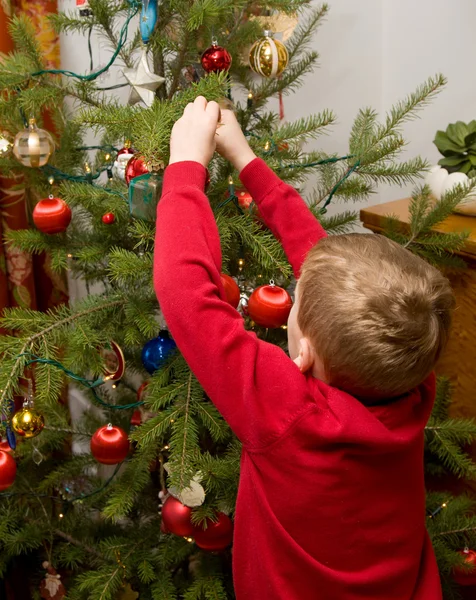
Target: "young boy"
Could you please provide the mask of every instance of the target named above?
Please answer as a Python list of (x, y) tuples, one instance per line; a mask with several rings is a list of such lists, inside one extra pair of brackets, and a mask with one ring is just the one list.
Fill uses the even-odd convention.
[[(220, 112), (218, 105), (201, 97), (187, 107), (172, 131), (170, 165), (165, 172), (162, 197), (158, 206), (154, 273), (157, 296), (172, 335), (198, 380), (243, 444), (233, 552), (236, 598), (242, 600), (440, 600), (441, 594), (437, 566), (425, 526), (425, 496), (423, 470), (423, 434), (435, 396), (435, 379), (431, 371), (447, 339), (454, 299), (448, 282), (438, 271), (399, 246), (379, 235), (348, 235), (328, 237), (295, 190), (281, 181), (250, 149), (232, 112)], [(244, 329), (241, 315), (227, 303), (220, 278), (221, 258), (219, 234), (204, 190), (207, 165), (216, 149), (239, 169), (241, 180), (254, 199), (265, 222), (282, 243), (297, 278), (296, 300), (288, 321), (289, 357), (279, 348), (263, 341)]]

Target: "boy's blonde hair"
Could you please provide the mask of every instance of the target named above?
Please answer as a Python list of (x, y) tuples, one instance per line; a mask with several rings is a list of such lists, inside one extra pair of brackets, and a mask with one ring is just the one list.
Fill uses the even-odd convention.
[(299, 308), (297, 318), (301, 331), (310, 341), (323, 363), (329, 382), (333, 386), (363, 398), (390, 397), (397, 396), (420, 384), (432, 370), (447, 341), (455, 299), (448, 280), (435, 268), (394, 242), (380, 235), (370, 234), (348, 234), (328, 237), (320, 241), (309, 253), (304, 263), (299, 281)]

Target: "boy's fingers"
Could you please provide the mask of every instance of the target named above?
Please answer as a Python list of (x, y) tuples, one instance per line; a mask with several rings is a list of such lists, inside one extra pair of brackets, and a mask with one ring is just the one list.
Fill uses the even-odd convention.
[(190, 113), (190, 112), (193, 108), (194, 104), (191, 102), (187, 104), (184, 110), (184, 115)]
[(219, 106), (217, 102), (213, 101), (209, 101), (206, 107), (206, 113), (212, 118), (218, 122), (219, 120), (220, 122), (221, 115), (221, 111)]
[(194, 104), (195, 106), (203, 110), (205, 110), (207, 106), (207, 102), (206, 98), (202, 96), (199, 96), (195, 99)]

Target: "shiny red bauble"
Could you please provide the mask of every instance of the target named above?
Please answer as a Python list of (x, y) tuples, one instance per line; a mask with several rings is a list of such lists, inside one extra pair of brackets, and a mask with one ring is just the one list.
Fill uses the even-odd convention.
[(125, 180), (128, 185), (133, 178), (149, 173), (149, 170), (143, 158), (139, 156), (134, 155), (128, 162), (125, 169)]
[(226, 299), (229, 304), (235, 308), (237, 308), (240, 300), (240, 290), (237, 284), (234, 279), (230, 276), (226, 274), (222, 273), (221, 278), (225, 291)]
[(246, 189), (242, 188), (243, 189), (238, 189), (234, 192), (237, 197), (239, 206), (245, 211), (249, 209), (253, 201), (253, 199), (251, 195)]
[(61, 199), (50, 196), (51, 197), (40, 200), (36, 205), (33, 211), (33, 221), (38, 230), (47, 234), (53, 234), (65, 232), (71, 220), (72, 214), (70, 207)]
[(205, 50), (201, 58), (201, 62), (202, 66), (207, 73), (226, 71), (230, 68), (232, 62), (232, 58), (229, 52), (224, 48), (212, 42), (212, 46)]
[(196, 530), (191, 520), (192, 509), (184, 505), (178, 500), (172, 496), (169, 496), (165, 501), (162, 507), (162, 523), (164, 524), (164, 528), (169, 532), (179, 536), (193, 536)]
[(223, 513), (218, 513), (218, 518), (217, 523), (207, 519), (207, 529), (196, 528), (194, 535), (195, 543), (202, 549), (210, 551), (218, 551), (223, 550), (229, 546), (233, 540), (233, 524), (230, 518)]
[(261, 286), (255, 289), (251, 295), (248, 302), (247, 310), (250, 317), (255, 323), (263, 327), (270, 328), (278, 328), (286, 323), (292, 307), (292, 300), (288, 292), (282, 288), (273, 284)]
[(454, 580), (461, 586), (469, 586), (476, 585), (476, 553), (474, 550), (466, 549), (459, 552), (464, 559), (466, 566), (472, 568), (472, 570), (464, 570), (459, 567), (454, 568), (453, 576)]
[(115, 221), (115, 216), (114, 214), (110, 212), (111, 213), (107, 213), (102, 216), (102, 222), (106, 224), (113, 224)]
[(98, 429), (94, 434), (91, 440), (91, 451), (94, 457), (99, 463), (112, 465), (120, 463), (127, 457), (129, 450), (129, 442), (127, 434), (124, 430), (119, 427), (109, 424)]
[(0, 491), (5, 490), (13, 484), (15, 479), (17, 466), (15, 461), (9, 452), (2, 451), (0, 453)]
[(124, 154), (131, 154), (129, 155), (135, 154), (136, 151), (132, 148), (131, 147), (129, 142), (126, 142), (124, 146), (117, 152), (117, 156), (120, 156)]

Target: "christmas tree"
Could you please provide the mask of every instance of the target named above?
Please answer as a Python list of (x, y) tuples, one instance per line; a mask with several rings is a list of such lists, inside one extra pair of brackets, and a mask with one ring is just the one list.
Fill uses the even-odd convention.
[[(5, 576), (19, 557), (27, 557), (36, 589), (50, 580), (60, 599), (64, 594), (54, 569), (61, 571), (70, 599), (158, 598), (233, 598), (231, 564), (232, 519), (239, 475), (240, 445), (196, 381), (165, 329), (152, 285), (154, 219), (172, 126), (189, 102), (199, 95), (233, 107), (252, 147), (284, 180), (299, 188), (311, 174), (318, 178), (309, 202), (313, 212), (330, 234), (346, 233), (359, 221), (350, 209), (329, 217), (326, 211), (330, 202), (366, 199), (379, 182), (416, 183), (428, 165), (420, 158), (398, 160), (405, 143), (400, 130), (445, 84), (444, 76), (434, 76), (390, 110), (382, 122), (371, 108), (359, 110), (350, 133), (348, 154), (336, 157), (304, 146), (329, 129), (337, 117), (329, 110), (288, 123), (267, 108), (268, 99), (293, 93), (316, 66), (317, 54), (309, 49), (309, 40), (328, 12), (327, 4), (315, 8), (303, 0), (288, 2), (164, 1), (157, 10), (157, 2), (91, 0), (78, 14), (58, 14), (51, 19), (57, 31), (88, 34), (92, 29), (105, 37), (114, 50), (108, 65), (86, 75), (47, 69), (29, 19), (13, 17), (9, 27), (17, 48), (0, 64), (0, 117), (4, 133), (0, 169), (7, 174), (23, 174), (35, 206), (32, 229), (7, 232), (7, 242), (31, 253), (49, 252), (53, 269), (81, 279), (91, 292), (83, 300), (43, 313), (22, 308), (5, 310), (0, 324), (10, 332), (0, 338), (0, 389), (2, 449), (0, 453), (0, 573)], [(285, 347), (287, 288), (292, 289), (292, 273), (280, 245), (263, 225), (247, 191), (234, 184), (238, 179), (230, 164), (217, 156), (210, 166), (209, 196), (221, 237), (225, 286), (230, 303), (241, 310), (249, 330)], [(431, 231), (474, 189), (473, 183), (455, 188), (433, 204), (427, 186), (417, 187), (412, 199), (410, 230), (404, 231), (389, 217), (386, 234), (422, 257), (445, 268), (462, 266), (453, 253), (465, 243), (465, 234), (436, 234)], [(466, 565), (472, 556), (462, 550), (476, 546), (474, 504), (468, 497), (434, 493), (428, 497), (428, 523), (449, 596), (457, 593), (453, 570), (463, 584), (475, 576)], [(450, 387), (442, 380), (433, 416), (427, 428), (428, 467), (434, 475), (445, 469), (461, 477), (475, 477), (474, 465), (462, 449), (476, 436), (474, 423), (447, 419)], [(99, 76), (114, 64), (121, 64), (131, 92), (129, 105), (119, 104), (112, 90), (100, 86)], [(282, 288), (284, 301), (270, 317), (253, 291), (271, 279)], [(82, 391), (92, 409), (73, 421), (65, 401), (65, 383)], [(51, 135), (42, 128), (46, 113), (55, 125)], [(263, 31), (285, 32), (285, 44)], [(97, 143), (87, 147), (82, 139), (92, 131)], [(131, 21), (140, 12), (138, 31)]]

